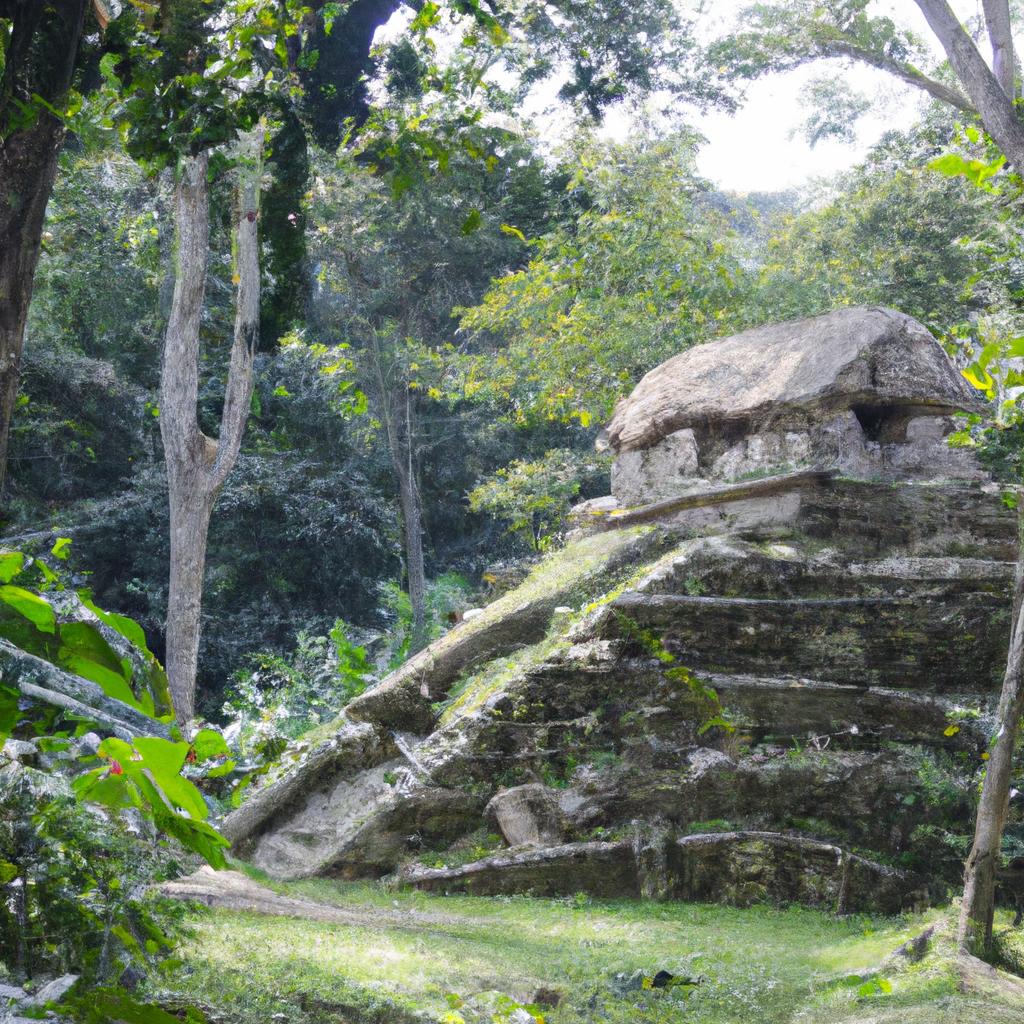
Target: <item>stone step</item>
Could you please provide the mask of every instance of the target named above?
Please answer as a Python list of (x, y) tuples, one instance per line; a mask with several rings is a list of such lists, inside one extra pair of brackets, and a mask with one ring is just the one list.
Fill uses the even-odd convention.
[(639, 651), (656, 640), (683, 665), (697, 671), (766, 675), (804, 675), (826, 681), (944, 693), (968, 691), (987, 693), (998, 689), (1004, 667), (1009, 628), (1009, 603), (999, 595), (969, 592), (953, 599), (936, 597), (742, 598), (628, 593), (614, 600), (601, 626), (601, 638), (625, 640)]
[(969, 557), (1011, 562), (1017, 558), (1018, 538), (1017, 513), (1002, 502), (997, 486), (903, 482), (895, 484), (839, 479), (804, 493), (794, 526), (800, 533), (852, 552), (857, 559), (895, 554)]
[[(829, 745), (817, 750), (807, 742), (802, 748), (760, 746), (748, 750), (737, 733), (732, 755), (713, 747), (697, 747), (665, 757), (665, 750), (627, 748), (624, 756), (611, 764), (606, 756), (583, 761), (564, 790), (526, 784), (497, 794), (492, 805), (513, 804), (521, 791), (532, 797), (532, 809), (554, 803), (558, 816), (537, 814), (510, 833), (499, 818), (502, 833), (512, 846), (520, 835), (554, 835), (553, 841), (583, 840), (598, 835), (616, 835), (636, 821), (663, 821), (684, 832), (700, 831), (702, 823), (721, 821), (734, 828), (785, 830), (792, 828), (812, 829), (858, 847), (884, 851), (890, 856), (901, 856), (912, 846), (915, 830), (924, 823), (945, 826), (952, 820), (968, 819), (972, 811), (972, 785), (954, 760), (924, 749), (841, 750)], [(922, 775), (931, 780), (931, 791), (924, 791)], [(546, 803), (535, 791), (548, 789)]]
[(952, 597), (968, 593), (993, 594), (1010, 601), (1016, 563), (974, 558), (893, 556), (876, 560), (854, 561), (840, 557), (836, 551), (819, 552), (802, 542), (751, 543), (732, 538), (709, 538), (701, 543), (689, 542), (681, 546), (676, 556), (665, 560), (635, 588), (642, 593), (756, 598), (882, 596)]
[(831, 843), (801, 835), (757, 831), (694, 834), (674, 840), (670, 838), (575, 843), (511, 850), (462, 866), (439, 869), (410, 864), (398, 874), (398, 881), (431, 891), (500, 895), (529, 892), (536, 896), (566, 896), (581, 891), (604, 897), (636, 897), (646, 892), (670, 899), (749, 905), (764, 901), (805, 903), (838, 912), (873, 911), (892, 913), (909, 906), (923, 887), (904, 872), (853, 854)]

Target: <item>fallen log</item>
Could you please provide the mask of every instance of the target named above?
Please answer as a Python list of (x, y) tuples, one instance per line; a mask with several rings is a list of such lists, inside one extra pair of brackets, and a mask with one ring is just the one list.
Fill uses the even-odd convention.
[(45, 660), (25, 652), (6, 640), (0, 639), (0, 681), (16, 687), (24, 696), (44, 702), (90, 719), (127, 743), (137, 736), (171, 737), (169, 727), (125, 703), (107, 695), (97, 683), (67, 672)]
[(595, 516), (591, 524), (598, 529), (613, 529), (661, 520), (674, 513), (762, 497), (767, 497), (808, 487), (820, 486), (835, 478), (834, 471), (812, 469), (792, 472), (749, 481), (728, 484), (706, 490), (686, 494), (626, 510), (616, 510), (605, 515)]

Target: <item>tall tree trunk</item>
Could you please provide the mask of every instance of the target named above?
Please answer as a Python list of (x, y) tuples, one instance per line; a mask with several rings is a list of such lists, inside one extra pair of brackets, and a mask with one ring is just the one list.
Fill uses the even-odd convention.
[(1009, 808), (1009, 797), (1014, 752), (1021, 716), (1024, 712), (1024, 575), (1024, 557), (1017, 564), (1010, 644), (997, 714), (998, 732), (990, 751), (978, 806), (974, 839), (965, 867), (964, 890), (958, 927), (958, 944), (976, 955), (984, 955), (991, 950), (996, 881), (1001, 859), (1001, 844)]
[(413, 461), (413, 449), (410, 400), (406, 391), (404, 428), (398, 432), (402, 440), (393, 456), (399, 487), (405, 544), (407, 583), (413, 618), (409, 654), (415, 654), (425, 646), (427, 640), (425, 599), (426, 587), (423, 548), (422, 509)]
[(1009, 4), (1009, 0), (983, 0), (986, 25), (992, 49), (992, 70), (995, 78), (1007, 96), (1012, 100), (1016, 94), (1016, 66)]
[[(915, 0), (946, 53), (952, 67), (977, 111), (986, 130), (1017, 172), (1024, 173), (1024, 125), (1018, 117), (1011, 98), (1012, 90), (1008, 93), (989, 67), (946, 0)], [(1006, 68), (1007, 60), (1012, 74), (1012, 42), (1007, 46), (1005, 37), (998, 35), (992, 39), (994, 49), (998, 44), (1004, 62), (999, 69), (1004, 81), (1010, 81)], [(994, 14), (999, 4), (994, 0), (986, 6), (986, 16), (991, 8)]]
[(175, 191), (175, 217), (177, 233), (175, 284), (166, 334), (161, 379), (161, 430), (167, 467), (170, 514), (170, 571), (167, 620), (166, 664), (170, 689), (179, 722), (186, 727), (194, 715), (201, 622), (202, 592), (209, 524), (216, 498), (237, 459), (251, 403), (254, 361), (258, 339), (260, 279), (258, 231), (258, 215), (263, 129), (242, 135), (238, 149), (238, 208), (236, 212), (235, 272), (237, 284), (234, 336), (218, 441), (208, 438), (199, 428), (197, 412), (201, 317), (205, 290), (209, 231), (208, 154), (185, 158)]
[[(982, 956), (991, 950), (996, 881), (1001, 861), (1002, 838), (1008, 813), (1014, 750), (1024, 703), (1024, 549), (1018, 559), (1009, 650), (997, 714), (998, 732), (991, 747), (978, 807), (973, 844), (965, 865), (964, 890), (958, 927), (958, 942), (961, 948)], [(916, 0), (981, 118), (985, 128), (1017, 173), (1024, 172), (1024, 127), (1014, 106), (1016, 72), (1008, 0), (984, 0), (985, 19), (994, 57), (991, 70), (946, 0)]]
[(414, 465), (414, 434), (412, 426), (412, 408), (408, 388), (389, 383), (378, 336), (372, 335), (371, 352), (389, 451), (398, 487), (403, 531), (403, 541), (408, 591), (413, 619), (409, 653), (416, 654), (426, 644), (425, 575), (422, 535), (422, 510)]
[(87, 0), (51, 0), (16, 4), (0, 89), (0, 278), (0, 494), (6, 477), (10, 423), (16, 401), (25, 328), (39, 254), (46, 207), (53, 187), (59, 152), (65, 133), (64, 124), (34, 98), (38, 97), (59, 111), (63, 107), (72, 78)]

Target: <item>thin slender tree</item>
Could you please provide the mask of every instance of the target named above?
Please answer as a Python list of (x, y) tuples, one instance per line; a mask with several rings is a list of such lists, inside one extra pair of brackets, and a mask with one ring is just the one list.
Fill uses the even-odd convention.
[(237, 183), (234, 281), (237, 289), (233, 341), (218, 439), (209, 438), (200, 428), (198, 417), (200, 327), (207, 275), (209, 240), (209, 154), (205, 152), (182, 159), (175, 190), (176, 278), (165, 340), (161, 380), (160, 424), (167, 469), (170, 512), (170, 571), (166, 640), (166, 665), (171, 693), (179, 722), (186, 726), (193, 716), (201, 625), (202, 591), (210, 520), (217, 496), (237, 460), (251, 404), (254, 360), (259, 336), (260, 267), (258, 230), (261, 168), (264, 134), (262, 128), (240, 134), (236, 153)]

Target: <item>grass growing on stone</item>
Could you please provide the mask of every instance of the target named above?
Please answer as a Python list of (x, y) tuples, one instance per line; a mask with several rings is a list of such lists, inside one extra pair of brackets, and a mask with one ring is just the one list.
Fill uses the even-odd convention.
[[(193, 938), (179, 950), (185, 964), (172, 984), (187, 995), (224, 1009), (232, 1024), (255, 1024), (277, 1019), (302, 1024), (331, 1021), (366, 1022), (446, 1021), (454, 1002), (466, 1024), (491, 1021), (495, 1010), (530, 1003), (541, 987), (561, 993), (560, 1006), (540, 1009), (547, 1024), (693, 1021), (697, 1024), (781, 1024), (785, 1022), (924, 1022), (950, 1024), (982, 1019), (995, 1024), (1019, 1020), (1020, 1009), (1002, 1010), (999, 1002), (961, 993), (948, 961), (935, 954), (916, 965), (877, 976), (888, 983), (867, 994), (850, 978), (878, 966), (889, 952), (944, 915), (938, 911), (906, 918), (834, 917), (808, 909), (738, 908), (672, 903), (442, 896), (321, 880), (271, 885), (280, 892), (367, 913), (370, 924), (356, 927), (219, 910), (196, 915)], [(649, 978), (661, 970), (702, 980), (685, 1000), (678, 990), (616, 991), (615, 976), (640, 971)], [(373, 911), (400, 909), (437, 915), (431, 924), (372, 923)], [(500, 1005), (499, 994), (514, 1001)]]

